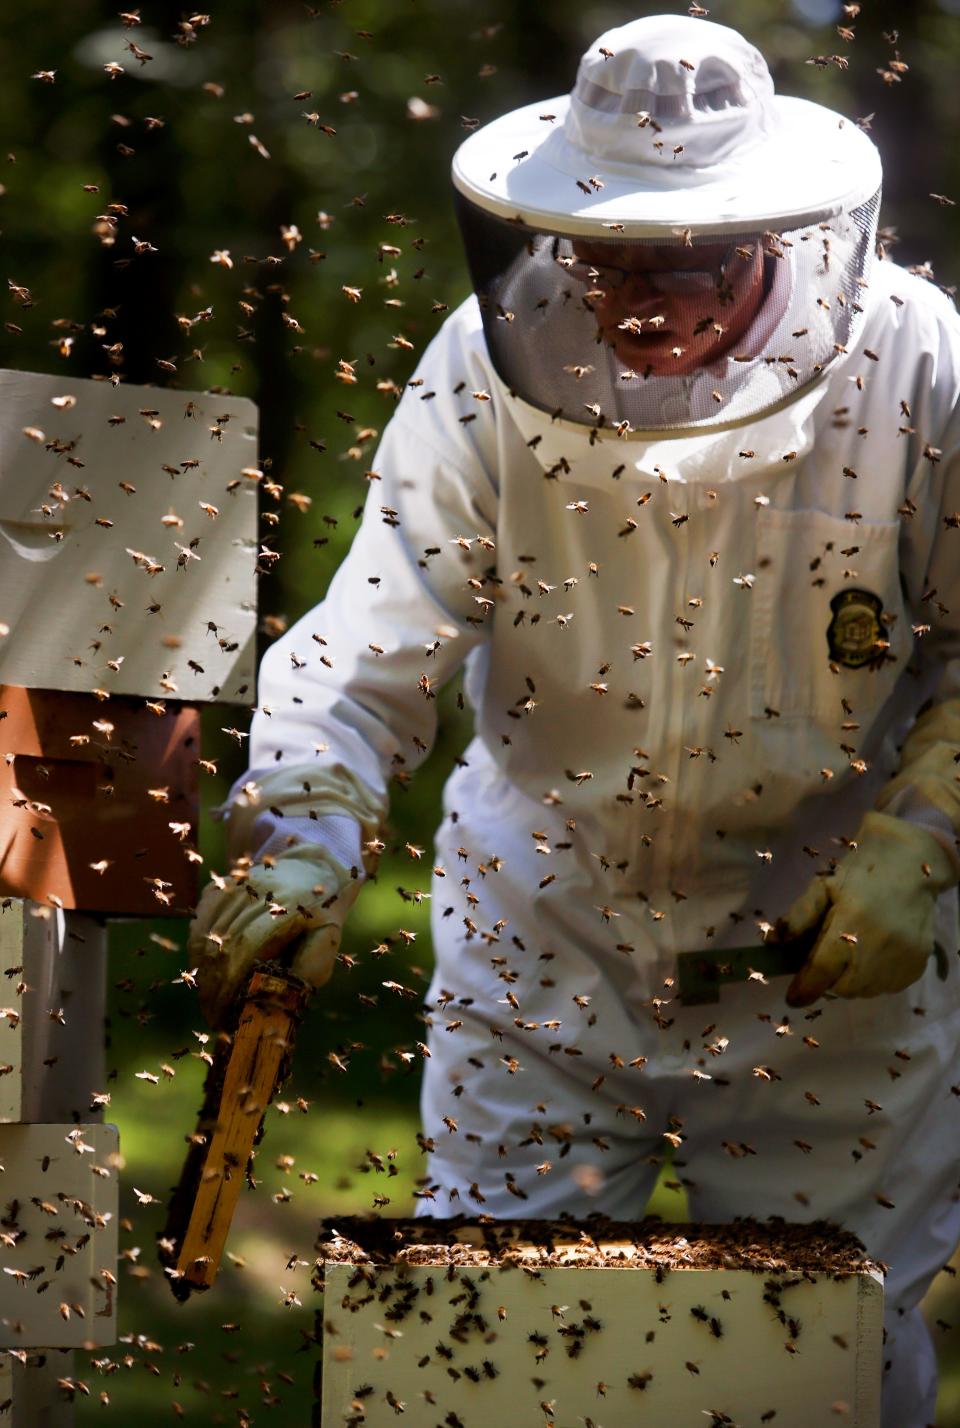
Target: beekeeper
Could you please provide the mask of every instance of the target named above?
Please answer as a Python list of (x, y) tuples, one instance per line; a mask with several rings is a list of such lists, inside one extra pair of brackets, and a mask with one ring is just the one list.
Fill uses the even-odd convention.
[[(960, 742), (960, 323), (936, 285), (874, 256), (881, 173), (877, 150), (859, 126), (812, 102), (775, 95), (764, 58), (732, 30), (696, 19), (652, 17), (609, 31), (585, 53), (571, 94), (513, 111), (469, 136), (453, 159), (456, 202), (475, 291), (429, 345), (383, 436), (361, 528), (325, 599), (275, 642), (263, 660), (249, 764), (229, 799), (230, 855), (254, 860), (204, 892), (191, 937), (208, 1014), (217, 1019), (253, 963), (307, 932), (294, 965), (319, 986), (332, 974), (342, 920), (375, 860), (391, 782), (415, 771), (434, 742), (438, 689), (463, 666), (477, 733), (446, 787), (431, 896), (435, 954), (422, 1108), (429, 1155), (418, 1208), (428, 1214), (641, 1216), (669, 1139), (693, 1215), (709, 1222), (746, 1214), (842, 1221), (888, 1266), (883, 1425), (907, 1428), (933, 1421), (935, 1356), (916, 1306), (960, 1234), (960, 974), (957, 915)], [(764, 938), (780, 920), (815, 944), (793, 980)], [(690, 966), (713, 968), (719, 1000), (705, 1007), (682, 996)]]

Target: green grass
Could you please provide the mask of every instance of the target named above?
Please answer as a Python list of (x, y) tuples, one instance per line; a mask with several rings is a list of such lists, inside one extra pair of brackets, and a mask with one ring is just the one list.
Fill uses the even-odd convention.
[[(136, 1227), (121, 1234), (122, 1248), (141, 1247), (136, 1264), (124, 1264), (121, 1275), (121, 1333), (148, 1334), (150, 1346), (121, 1345), (135, 1359), (133, 1368), (114, 1377), (108, 1388), (123, 1421), (151, 1425), (172, 1422), (179, 1402), (183, 1422), (234, 1424), (241, 1409), (258, 1418), (270, 1408), (284, 1424), (309, 1423), (315, 1354), (310, 1339), (317, 1304), (309, 1283), (317, 1223), (322, 1216), (371, 1210), (375, 1196), (388, 1197), (383, 1213), (408, 1213), (415, 1165), (408, 1148), (414, 1145), (416, 1118), (411, 1109), (388, 1104), (310, 1106), (308, 1113), (271, 1111), (257, 1158), (258, 1187), (242, 1196), (229, 1243), (230, 1255), (213, 1290), (176, 1304), (155, 1257), (154, 1238), (163, 1221), (162, 1207), (138, 1205), (132, 1186), (162, 1197), (177, 1172), (183, 1132), (192, 1126), (200, 1084), (192, 1066), (177, 1074), (180, 1084), (151, 1086), (140, 1082), (116, 1100), (115, 1113), (122, 1130), (126, 1166), (123, 1210)], [(394, 1148), (401, 1148), (395, 1177), (371, 1169), (368, 1149), (385, 1158)], [(178, 1349), (186, 1340), (196, 1346), (185, 1353)], [(316, 1182), (306, 1183), (300, 1176), (316, 1174)], [(284, 1303), (291, 1292), (301, 1301)]]

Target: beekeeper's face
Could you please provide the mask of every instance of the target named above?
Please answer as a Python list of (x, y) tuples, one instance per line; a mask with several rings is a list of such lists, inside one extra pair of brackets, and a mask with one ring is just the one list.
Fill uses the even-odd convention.
[(599, 335), (627, 367), (641, 375), (678, 375), (692, 372), (730, 351), (749, 328), (764, 300), (764, 255), (759, 239), (731, 243), (618, 244), (573, 240), (573, 260), (564, 262), (572, 279), (583, 286), (583, 300), (595, 316)]

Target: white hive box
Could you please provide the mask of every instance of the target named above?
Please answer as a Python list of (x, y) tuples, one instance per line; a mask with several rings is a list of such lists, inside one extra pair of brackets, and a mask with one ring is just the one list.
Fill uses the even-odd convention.
[(0, 1235), (0, 1349), (99, 1347), (116, 1341), (117, 1196), (117, 1129), (106, 1124), (0, 1124)]
[[(0, 372), (0, 620), (7, 632), (0, 640), (0, 684), (84, 692), (99, 688), (112, 693), (250, 704), (254, 699), (255, 569), (257, 557), (256, 479), (257, 449), (257, 408), (248, 399), (5, 370)], [(201, 501), (220, 514), (205, 513)]]
[(808, 1428), (832, 1422), (874, 1428), (879, 1424), (883, 1293), (881, 1273), (853, 1237), (826, 1226), (762, 1225), (745, 1221), (729, 1226), (557, 1224), (333, 1220), (320, 1239), (317, 1286), (322, 1288), (321, 1428), (378, 1428), (396, 1423), (398, 1413), (422, 1428), (622, 1428), (698, 1424)]
[[(91, 917), (40, 906), (25, 899), (8, 899), (0, 914), (0, 1122), (52, 1122), (97, 1119), (91, 1103), (94, 1091), (105, 1091), (104, 1014), (107, 949), (107, 929)], [(5, 1192), (6, 1182), (0, 1177), (0, 1198)]]

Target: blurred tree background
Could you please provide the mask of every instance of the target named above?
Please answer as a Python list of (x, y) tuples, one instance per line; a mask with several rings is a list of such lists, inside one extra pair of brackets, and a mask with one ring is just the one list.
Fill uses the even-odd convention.
[[(248, 395), (260, 405), (263, 543), (281, 555), (260, 581), (263, 644), (319, 599), (353, 537), (378, 436), (420, 351), (468, 288), (450, 201), (449, 158), (471, 127), (509, 108), (569, 90), (581, 49), (604, 29), (638, 15), (687, 5), (568, 0), (231, 0), (205, 15), (159, 0), (122, 14), (102, 0), (38, 1), (0, 11), (0, 234), (7, 280), (30, 291), (6, 296), (0, 366)], [(224, 1272), (210, 1294), (176, 1306), (156, 1261), (154, 1241), (200, 1097), (202, 1023), (190, 990), (173, 982), (183, 963), (183, 922), (114, 924), (110, 1020), (111, 1118), (119, 1124), (126, 1163), (121, 1232), (121, 1344), (96, 1355), (77, 1355), (81, 1423), (100, 1419), (103, 1393), (120, 1423), (309, 1423), (316, 1352), (310, 1266), (316, 1219), (337, 1212), (408, 1213), (425, 1161), (416, 1144), (421, 996), (429, 979), (429, 848), (443, 779), (469, 736), (466, 718), (447, 689), (439, 744), (424, 769), (395, 796), (389, 853), (356, 908), (343, 948), (352, 960), (312, 1009), (284, 1101), (270, 1110), (255, 1193), (244, 1197)], [(869, 127), (885, 158), (884, 244), (892, 256), (949, 288), (957, 272), (960, 149), (956, 143), (960, 0), (864, 0), (862, 7), (828, 0), (712, 0), (710, 18), (739, 28), (766, 54), (779, 90), (817, 98)], [(223, 867), (219, 829), (208, 815), (245, 764), (225, 726), (246, 727), (246, 711), (216, 707), (205, 714), (205, 752), (220, 768), (205, 784), (201, 847), (209, 867)], [(948, 1268), (926, 1302), (944, 1369), (939, 1424), (960, 1424), (960, 1294)], [(665, 1215), (683, 1215), (682, 1164), (661, 1180), (654, 1207)], [(420, 863), (404, 853), (407, 841), (428, 849)]]

